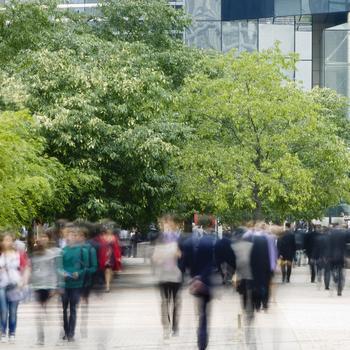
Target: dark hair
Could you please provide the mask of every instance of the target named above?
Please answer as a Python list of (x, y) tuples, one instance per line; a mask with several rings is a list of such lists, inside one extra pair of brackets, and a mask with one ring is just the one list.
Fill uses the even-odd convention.
[(286, 228), (291, 228), (291, 223), (288, 222), (285, 224)]
[(212, 226), (212, 222), (211, 218), (207, 215), (201, 215), (198, 220), (198, 225), (203, 227), (204, 228), (210, 228)]

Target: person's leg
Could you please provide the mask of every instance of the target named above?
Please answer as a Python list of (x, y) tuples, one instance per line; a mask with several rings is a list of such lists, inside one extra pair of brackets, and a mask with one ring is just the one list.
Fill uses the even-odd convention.
[(246, 297), (245, 310), (246, 314), (248, 323), (249, 323), (253, 320), (254, 314), (253, 294), (253, 282), (249, 280), (246, 280), (245, 283), (245, 295), (246, 293), (245, 299)]
[(5, 288), (0, 288), (0, 308), (1, 328), (1, 333), (3, 337), (6, 336), (7, 331), (8, 315), (8, 304), (6, 296), (6, 292)]
[(70, 296), (69, 300), (70, 306), (69, 325), (68, 336), (68, 340), (70, 341), (74, 339), (76, 325), (77, 311), (77, 307), (79, 303), (80, 299), (80, 289), (78, 288), (72, 288), (70, 291)]
[(282, 283), (285, 283), (286, 279), (286, 262), (285, 260), (281, 260), (281, 267), (282, 279)]
[(264, 310), (266, 310), (268, 309), (269, 293), (269, 283), (265, 285), (262, 289), (262, 296), (261, 300), (262, 304)]
[(80, 326), (81, 332), (81, 337), (83, 338), (87, 338), (88, 334), (88, 330), (87, 332), (88, 327), (89, 307), (89, 303), (90, 287), (86, 287), (85, 286), (81, 292), (81, 328)]
[(110, 285), (112, 277), (112, 269), (110, 268), (106, 268), (105, 271), (105, 280), (106, 288), (106, 292), (109, 292), (110, 290)]
[(338, 270), (338, 275), (337, 292), (338, 296), (341, 296), (342, 294), (342, 292), (344, 280), (343, 268), (341, 264), (339, 264), (337, 268)]
[(329, 262), (326, 261), (324, 264), (324, 277), (325, 289), (328, 290), (329, 290), (330, 283), (331, 271)]
[(311, 280), (311, 283), (314, 283), (315, 282), (316, 274), (315, 262), (312, 258), (310, 261)]
[(169, 287), (167, 283), (160, 283), (159, 288), (160, 288), (161, 300), (161, 322), (162, 322), (164, 338), (168, 338), (169, 336), (170, 326), (169, 328), (170, 323), (169, 312), (169, 293), (170, 295)]
[(179, 318), (180, 302), (180, 298), (179, 296), (181, 284), (179, 283), (172, 283), (172, 291), (171, 291), (173, 307), (172, 318), (172, 327), (173, 335), (177, 335), (178, 333), (178, 322)]
[(286, 273), (286, 280), (288, 284), (290, 282), (290, 278), (292, 270), (292, 261), (286, 261), (287, 270)]
[(198, 340), (198, 344), (199, 350), (204, 350), (207, 348), (208, 342), (207, 318), (207, 310), (210, 299), (208, 296), (202, 296), (204, 297), (199, 297), (199, 319)]
[(36, 313), (37, 333), (37, 343), (41, 345), (45, 344), (44, 343), (44, 323), (46, 311), (46, 304), (49, 297), (49, 291), (45, 290), (38, 290), (36, 291), (35, 292), (35, 296), (38, 304), (37, 315)]
[(69, 301), (70, 289), (68, 289), (66, 288), (62, 296), (63, 315), (63, 321), (64, 335), (64, 339), (68, 339), (69, 330), (69, 326), (68, 311)]
[(11, 302), (13, 301), (9, 301), (8, 306), (9, 304), (9, 333), (10, 337), (13, 336), (15, 336), (17, 324), (17, 314), (18, 306), (19, 302), (17, 301)]

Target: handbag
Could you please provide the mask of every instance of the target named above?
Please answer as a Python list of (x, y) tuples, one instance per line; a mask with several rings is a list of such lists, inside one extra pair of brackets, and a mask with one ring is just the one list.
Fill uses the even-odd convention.
[[(6, 295), (7, 299), (11, 302), (18, 302), (23, 300), (27, 298), (29, 294), (28, 289), (29, 288), (23, 288), (14, 283), (9, 283), (5, 288)], [(9, 275), (8, 268), (7, 260), (5, 257), (5, 270), (9, 281), (11, 280)]]
[(7, 290), (9, 289), (6, 289), (6, 293), (7, 299), (11, 302), (18, 302), (27, 299), (29, 292), (28, 288), (23, 288), (16, 286), (14, 288)]
[(203, 282), (202, 281), (199, 276), (197, 276), (193, 278), (190, 283), (189, 290), (191, 294), (198, 297), (205, 296), (209, 296), (209, 287)]

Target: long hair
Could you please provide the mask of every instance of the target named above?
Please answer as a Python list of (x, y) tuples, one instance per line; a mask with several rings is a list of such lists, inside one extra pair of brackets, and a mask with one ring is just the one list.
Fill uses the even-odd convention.
[(35, 246), (34, 247), (34, 252), (33, 250), (34, 255), (39, 255), (44, 254), (44, 253), (46, 249), (47, 248), (54, 244), (52, 241), (52, 240), (55, 235), (55, 231), (56, 231), (54, 227), (50, 227), (40, 234), (41, 235), (46, 235), (48, 238), (49, 242), (48, 247), (44, 247), (40, 242), (36, 242)]
[[(15, 239), (15, 235), (12, 231), (8, 230), (5, 230), (0, 232), (0, 254), (2, 254), (4, 252), (3, 245), (4, 238), (8, 236), (12, 238), (13, 242)], [(15, 251), (15, 247), (13, 245), (12, 250)]]

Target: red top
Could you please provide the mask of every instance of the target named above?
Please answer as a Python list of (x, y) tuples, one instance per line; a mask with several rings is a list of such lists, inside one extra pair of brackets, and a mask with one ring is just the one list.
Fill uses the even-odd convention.
[(101, 235), (97, 237), (96, 241), (98, 245), (97, 250), (98, 260), (98, 264), (100, 269), (104, 269), (109, 266), (112, 270), (117, 271), (121, 270), (121, 251), (118, 239), (115, 235), (109, 236)]

